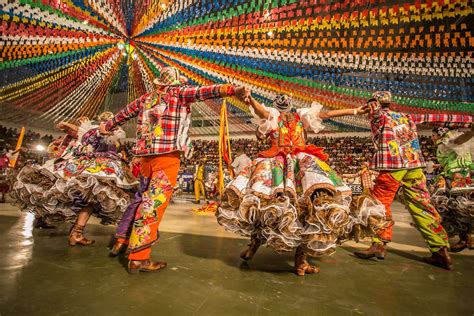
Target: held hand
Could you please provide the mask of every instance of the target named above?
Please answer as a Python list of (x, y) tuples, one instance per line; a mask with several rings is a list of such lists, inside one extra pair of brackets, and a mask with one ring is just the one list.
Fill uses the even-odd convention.
[(111, 135), (114, 133), (107, 131), (106, 126), (106, 122), (101, 122), (99, 126), (99, 133), (102, 135)]
[(247, 103), (251, 102), (250, 101), (251, 96), (251, 92), (249, 88), (245, 87), (244, 90), (244, 101)]
[(249, 88), (242, 86), (240, 86), (236, 88), (235, 93), (238, 98), (244, 102), (248, 103), (249, 101), (250, 103), (250, 89), (247, 89)]
[(366, 104), (366, 106), (368, 106), (370, 112), (372, 112), (379, 108), (380, 104), (378, 101), (371, 101)]
[(362, 106), (361, 106), (356, 109), (356, 115), (367, 114), (371, 109), (369, 105), (367, 104)]

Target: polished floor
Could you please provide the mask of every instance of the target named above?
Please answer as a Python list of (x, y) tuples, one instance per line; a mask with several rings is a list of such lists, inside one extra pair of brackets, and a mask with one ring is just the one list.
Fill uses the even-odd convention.
[(198, 215), (190, 210), (194, 205), (187, 203), (175, 203), (167, 210), (162, 227), (160, 243), (154, 248), (153, 257), (168, 261), (168, 268), (155, 274), (128, 275), (125, 269), (126, 259), (107, 257), (109, 243), (114, 232), (114, 226), (101, 226), (94, 219), (86, 229), (86, 235), (97, 240), (93, 247), (68, 247), (67, 242), (68, 224), (62, 224), (52, 230), (36, 230), (32, 228), (33, 216), (19, 213), (11, 204), (0, 204), (0, 315), (266, 315), (474, 315), (474, 250), (452, 255), (455, 261), (454, 271), (449, 272), (421, 263), (421, 257), (428, 254), (419, 234), (410, 224), (409, 216), (399, 203), (394, 206), (396, 224), (395, 237), (385, 261), (356, 259), (352, 254), (353, 249), (367, 247), (363, 244), (345, 243), (334, 255), (313, 260), (322, 269), (320, 274), (297, 278), (292, 272), (293, 254), (278, 255), (267, 249), (261, 249), (252, 263), (243, 263), (238, 256), (247, 241), (224, 231), (216, 222), (212, 215)]

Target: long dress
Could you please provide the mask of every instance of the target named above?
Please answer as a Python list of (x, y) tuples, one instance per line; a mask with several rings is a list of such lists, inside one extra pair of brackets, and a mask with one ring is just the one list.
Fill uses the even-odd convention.
[(317, 133), (324, 127), (319, 118), (319, 112), (322, 106), (314, 103), (311, 108), (299, 109), (292, 113), (289, 120), (283, 120), (279, 112), (273, 108), (267, 108), (270, 114), (268, 119), (258, 121), (259, 133), (267, 136), (271, 142), (271, 148), (260, 153), (255, 160), (232, 180), (226, 188), (222, 202), (216, 213), (218, 223), (227, 230), (248, 237), (257, 237), (262, 243), (278, 252), (291, 251), (301, 245), (309, 255), (315, 256), (331, 254), (335, 251), (337, 242), (350, 236), (355, 225), (366, 228), (367, 235), (391, 223), (385, 219), (385, 211), (382, 205), (376, 201), (367, 198), (351, 201), (351, 190), (340, 177), (325, 161), (327, 157), (322, 148), (305, 144), (305, 129), (310, 129)]
[(472, 228), (474, 217), (474, 182), (472, 178), (474, 174), (474, 164), (472, 160), (473, 143), (472, 139), (464, 144), (456, 145), (453, 141), (463, 133), (457, 131), (450, 131), (437, 141), (437, 159), (441, 166), (443, 171), (435, 180), (432, 189), (432, 201), (438, 211), (443, 219), (442, 224), (450, 236), (468, 233)]
[(38, 216), (53, 220), (68, 221), (73, 221), (80, 210), (87, 206), (93, 208), (93, 214), (102, 219), (103, 224), (115, 223), (122, 215), (130, 200), (130, 191), (137, 188), (139, 182), (131, 173), (126, 163), (116, 152), (115, 141), (125, 136), (123, 130), (118, 130), (111, 136), (103, 137), (98, 132), (97, 126), (86, 120), (79, 127), (77, 140), (71, 140), (66, 147), (53, 152), (59, 157), (48, 160), (43, 166), (28, 165), (23, 168), (18, 175), (13, 188), (13, 194), (22, 210), (31, 212)]

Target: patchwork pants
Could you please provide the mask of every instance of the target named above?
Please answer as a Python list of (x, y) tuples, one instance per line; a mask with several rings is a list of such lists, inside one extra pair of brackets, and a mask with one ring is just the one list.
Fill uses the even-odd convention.
[(139, 191), (135, 193), (134, 200), (130, 203), (117, 226), (115, 237), (123, 243), (128, 244), (130, 236), (132, 232), (136, 211), (141, 203), (142, 201), (142, 194), (145, 192), (149, 185), (150, 179), (144, 177), (140, 175), (140, 184)]
[[(431, 252), (436, 252), (443, 246), (449, 247), (448, 236), (441, 224), (441, 217), (431, 203), (429, 194), (426, 183), (426, 178), (420, 167), (415, 169), (391, 171), (381, 171), (372, 190), (372, 195), (380, 201), (385, 206), (387, 216), (391, 216), (391, 205), (399, 188), (400, 188), (402, 201), (409, 211), (417, 228), (422, 235)], [(388, 242), (392, 240), (392, 226), (379, 233), (380, 234), (372, 240), (375, 242)]]
[[(151, 251), (151, 246), (158, 241), (159, 233), (158, 234), (159, 225), (164, 215), (165, 210), (168, 205), (173, 191), (173, 187), (176, 185), (180, 162), (178, 151), (166, 154), (141, 158), (141, 167), (140, 174), (144, 178), (141, 182), (140, 191), (136, 196), (134, 201), (126, 213), (128, 219), (125, 219), (121, 231), (117, 231), (117, 235), (121, 234), (123, 236), (117, 236), (126, 239), (128, 234), (131, 234), (128, 241), (130, 251), (129, 260), (146, 260), (150, 259)], [(133, 224), (130, 233), (127, 232), (127, 222), (130, 223), (130, 216), (133, 216)]]

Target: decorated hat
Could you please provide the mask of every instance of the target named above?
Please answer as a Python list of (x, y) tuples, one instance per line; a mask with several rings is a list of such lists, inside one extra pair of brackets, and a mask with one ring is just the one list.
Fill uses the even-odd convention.
[(445, 127), (437, 127), (433, 129), (432, 132), (440, 137), (442, 137), (446, 135), (450, 130), (449, 128)]
[(393, 102), (391, 93), (388, 91), (378, 91), (373, 93), (373, 98), (380, 102), (381, 103), (389, 103)]
[(104, 112), (98, 115), (99, 122), (100, 121), (107, 121), (113, 118), (114, 116), (115, 115), (111, 112), (105, 111), (107, 112)]
[(181, 76), (179, 71), (176, 68), (172, 67), (163, 67), (161, 70), (160, 77), (155, 79), (154, 79), (153, 83), (157, 85), (169, 86), (176, 85), (182, 85), (183, 83), (183, 78), (186, 83), (187, 79), (185, 77)]
[(273, 100), (272, 105), (274, 107), (280, 111), (285, 112), (289, 112), (291, 109), (291, 97), (288, 95), (284, 94), (280, 94)]

